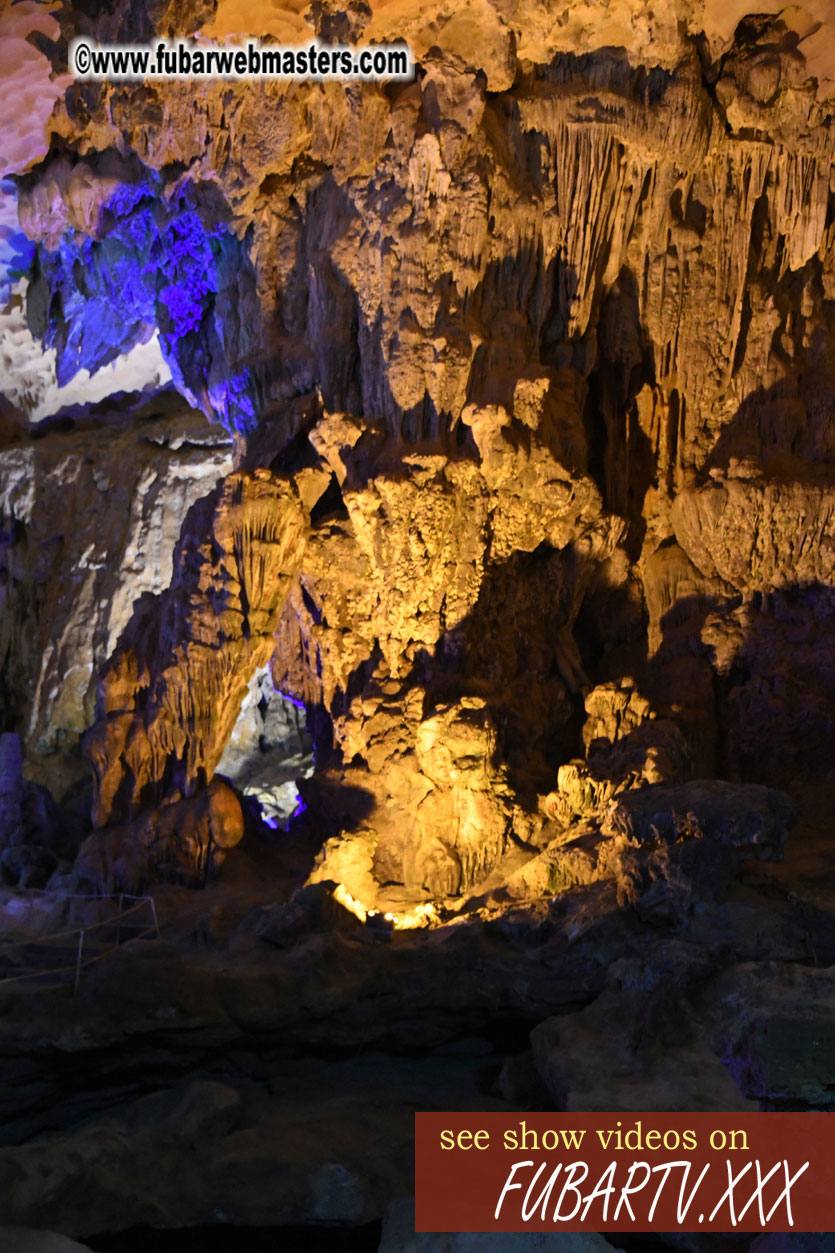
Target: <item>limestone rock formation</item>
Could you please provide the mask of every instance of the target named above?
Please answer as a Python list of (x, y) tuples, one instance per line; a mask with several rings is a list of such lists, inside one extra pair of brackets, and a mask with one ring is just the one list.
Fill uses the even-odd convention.
[(232, 468), (226, 436), (186, 410), (178, 398), (165, 395), (156, 402), (140, 402), (120, 418), (109, 404), (99, 418), (68, 418), (63, 429), (48, 428), (34, 436), (18, 436), (0, 459), (0, 507), (3, 513), (0, 642), (0, 679), (7, 729), (23, 735), (28, 771), (59, 795), (79, 776), (79, 762), (72, 750), (93, 720), (99, 673), (131, 616), (134, 600), (146, 592), (160, 592), (171, 580), (174, 546), (188, 509)]
[(264, 471), (228, 476), (217, 489), (190, 510), (175, 552), (172, 585), (162, 596), (140, 600), (103, 677), (99, 699), (103, 719), (90, 731), (86, 745), (95, 769), (97, 787), (93, 818), (96, 826), (132, 818), (145, 804), (194, 795), (197, 785), (209, 781), (237, 719), (250, 675), (265, 664), (272, 650), (277, 613), (304, 549), (303, 508), (291, 488)]
[[(831, 0), (665, 0), (427, 0), (170, 0), (0, 5), (0, 849), (0, 1189), (4, 1220), (115, 1248), (132, 1224), (151, 1248), (154, 1228), (279, 1226), (353, 1231), (357, 1247), (467, 1250), (477, 1237), (412, 1232), (414, 1109), (832, 1109), (835, 880), (830, 842), (835, 711), (835, 55)], [(417, 64), (413, 81), (76, 79), (67, 70), (74, 36), (105, 43), (261, 38), (275, 43), (407, 41)], [(619, 1237), (526, 1234), (518, 1247), (611, 1250)], [(777, 1237), (737, 1234), (740, 1253), (769, 1253)], [(701, 1233), (669, 1246), (717, 1253)], [(58, 1242), (0, 1228), (0, 1241)], [(140, 894), (141, 926), (119, 915)]]
[[(832, 410), (835, 405), (835, 194), (832, 129), (835, 71), (822, 0), (787, 9), (677, 0), (665, 7), (469, 3), (456, 12), (391, 3), (291, 6), (173, 4), (140, 14), (126, 0), (100, 12), (61, 10), (58, 39), (32, 39), (55, 72), (48, 152), (22, 143), (13, 161), (20, 225), (32, 251), (24, 288), (29, 331), (54, 355), (57, 384), (156, 343), (183, 398), (230, 433), (235, 466), (221, 444), (149, 450), (136, 410), (103, 442), (91, 409), (67, 431), (21, 427), (21, 373), (7, 417), (1, 498), (9, 555), (2, 650), (7, 730), (23, 734), (27, 773), (42, 782), (79, 778), (81, 733), (93, 768), (93, 837), (77, 873), (145, 882), (151, 863), (200, 879), (205, 869), (214, 775), (267, 668), (275, 691), (304, 705), (317, 768), (299, 788), (321, 845), (312, 880), (337, 883), (364, 911), (576, 883), (631, 872), (602, 846), (680, 827), (706, 798), (705, 866), (724, 848), (735, 868), (749, 837), (725, 839), (738, 784), (789, 784), (829, 769), (835, 724)], [(68, 38), (79, 33), (107, 42), (199, 30), (207, 37), (407, 39), (419, 63), (414, 82), (63, 82)], [(54, 480), (72, 487), (75, 543), (37, 501)], [(122, 492), (132, 521), (126, 532), (108, 521)], [(732, 781), (700, 793), (692, 779)], [(112, 472), (129, 455), (135, 477)]]
[(93, 892), (139, 894), (161, 879), (171, 879), (196, 887), (202, 886), (211, 875), (219, 871), (228, 851), (240, 841), (244, 832), (244, 819), (237, 794), (217, 776), (198, 797), (171, 802), (146, 812), (134, 822), (108, 827), (89, 836), (80, 847), (74, 868), (75, 885)]
[(312, 742), (307, 729), (303, 702), (286, 697), (274, 688), (268, 665), (253, 675), (232, 733), (217, 764), (217, 773), (232, 781), (244, 796), (254, 800), (265, 822), (274, 829), (284, 828), (297, 813), (301, 805), (296, 780), (309, 776), (313, 769)]

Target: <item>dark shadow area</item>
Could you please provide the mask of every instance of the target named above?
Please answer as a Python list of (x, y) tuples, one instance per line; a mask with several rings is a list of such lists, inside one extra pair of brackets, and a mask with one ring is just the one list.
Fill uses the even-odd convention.
[[(835, 339), (835, 303), (826, 297), (821, 260), (816, 255), (795, 271), (786, 266), (784, 238), (772, 239), (772, 227), (767, 218), (767, 184), (754, 209), (743, 317), (733, 370), (737, 374), (745, 357), (754, 294), (760, 307), (767, 304), (775, 309), (778, 320), (771, 339), (772, 376), (778, 380), (748, 392), (732, 420), (723, 428), (710, 453), (705, 468), (727, 470), (733, 460), (755, 462), (763, 473), (776, 477), (832, 480), (835, 469), (835, 436), (831, 416), (835, 400), (835, 360), (831, 349)], [(829, 224), (835, 219), (835, 205), (830, 204), (827, 216)]]
[(612, 46), (581, 54), (564, 51), (558, 52), (547, 65), (535, 65), (531, 76), (534, 82), (543, 83), (557, 87), (597, 93), (610, 92), (626, 100), (630, 100), (650, 107), (660, 102), (669, 88), (674, 85), (677, 76), (673, 71), (657, 66), (632, 65), (624, 48)]
[(355, 1228), (298, 1226), (254, 1228), (224, 1224), (172, 1230), (136, 1227), (122, 1232), (85, 1237), (85, 1243), (96, 1253), (148, 1253), (151, 1248), (157, 1253), (230, 1253), (231, 1248), (240, 1253), (275, 1253), (279, 1249), (284, 1253), (377, 1253), (383, 1224), (376, 1222)]
[[(678, 597), (660, 619), (662, 638), (656, 651), (648, 656), (645, 635), (641, 637), (637, 607), (624, 589), (593, 589), (578, 614), (576, 633), (593, 682), (611, 682), (626, 677), (632, 678), (660, 716), (679, 724), (692, 750), (695, 774), (791, 788), (796, 781), (826, 776), (835, 751), (835, 589), (816, 583), (776, 590), (767, 596), (756, 594), (748, 603), (738, 596), (688, 594)], [(604, 638), (587, 626), (599, 607)], [(623, 641), (616, 638), (619, 623), (623, 623)]]
[(529, 803), (556, 773), (558, 764), (572, 754), (577, 727), (577, 707), (586, 681), (570, 625), (585, 572), (582, 560), (571, 548), (559, 552), (543, 542), (533, 553), (520, 552), (485, 570), (477, 603), (469, 615), (440, 639), (430, 666), (426, 660), (418, 677), (428, 691), (426, 714), (432, 705), (455, 701), (468, 694), (485, 699), (498, 736), (498, 759), (508, 766), (513, 785)]
[(637, 279), (625, 268), (602, 301), (597, 328), (598, 364), (589, 376), (585, 424), (592, 461), (590, 467), (601, 491), (604, 507), (627, 520), (628, 530), (624, 543), (631, 560), (636, 560), (641, 550), (646, 526), (642, 511), (646, 492), (658, 476), (657, 453), (640, 422), (637, 401), (639, 392), (656, 384), (653, 351), (641, 324)]

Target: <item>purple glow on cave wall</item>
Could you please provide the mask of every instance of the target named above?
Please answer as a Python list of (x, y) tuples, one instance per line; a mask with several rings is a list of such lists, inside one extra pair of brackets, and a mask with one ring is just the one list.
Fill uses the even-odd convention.
[(280, 689), (276, 688), (276, 692), (282, 699), (300, 710), (307, 710), (304, 701), (298, 699)]
[(213, 385), (209, 388), (209, 400), (213, 411), (219, 415), (226, 426), (233, 425), (238, 429), (247, 430), (257, 425), (257, 416), (252, 393), (251, 377), (246, 370)]
[(102, 209), (97, 237), (80, 240), (69, 230), (53, 251), (40, 246), (27, 262), (32, 271), (28, 302), (30, 328), (46, 345), (56, 349), (58, 382), (64, 385), (83, 367), (93, 373), (159, 330), (161, 346), (176, 386), (189, 401), (232, 431), (247, 432), (255, 427), (260, 406), (259, 386), (248, 368), (235, 360), (239, 352), (240, 305), (254, 297), (255, 279), (244, 245), (222, 220), (224, 207), (217, 204), (217, 193), (186, 181), (168, 194), (151, 173), (144, 181), (122, 184)]
[(5, 302), (9, 299), (12, 287), (16, 281), (30, 272), (36, 248), (17, 227), (17, 195), (15, 185), (8, 179), (0, 179), (0, 301)]

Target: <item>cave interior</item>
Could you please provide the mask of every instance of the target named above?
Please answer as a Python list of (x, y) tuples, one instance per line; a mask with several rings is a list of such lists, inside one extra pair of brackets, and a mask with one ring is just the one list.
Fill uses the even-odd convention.
[[(522, 1250), (718, 1253), (833, 1253), (833, 1233), (487, 1235), (414, 1232), (413, 1119), (415, 1111), (832, 1111), (835, 1099), (835, 36), (830, 2), (596, 0), (427, 0), (106, 0), (1, 0), (0, 22), (0, 860), (0, 1250), (21, 1253), (330, 1249), (415, 1253)], [(172, 38), (234, 43), (409, 44), (416, 66), (411, 80), (89, 79), (72, 74), (72, 40), (132, 46)]]

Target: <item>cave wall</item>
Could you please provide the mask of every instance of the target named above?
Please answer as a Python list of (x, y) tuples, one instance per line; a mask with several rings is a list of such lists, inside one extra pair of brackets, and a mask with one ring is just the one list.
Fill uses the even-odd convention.
[[(835, 372), (835, 200), (832, 65), (823, 9), (700, 5), (496, 5), (484, 0), (447, 12), (403, 4), (277, 10), (270, 19), (231, 3), (133, 6), (124, 0), (97, 14), (66, 6), (47, 54), (60, 75), (71, 33), (113, 42), (202, 29), (208, 36), (313, 34), (408, 39), (420, 63), (414, 83), (61, 83), (41, 160), (17, 165), (19, 224), (34, 248), (26, 292), (29, 332), (56, 355), (58, 382), (101, 369), (154, 335), (183, 400), (226, 429), (231, 448), (190, 444), (188, 488), (175, 455), (108, 486), (139, 426), (129, 417), (118, 440), (88, 417), (60, 436), (85, 467), (81, 481), (48, 439), (13, 415), (2, 463), (7, 572), (2, 648), (6, 730), (24, 730), (31, 768), (46, 737), (40, 779), (77, 772), (77, 736), (88, 728), (95, 825), (130, 832), (140, 816), (199, 797), (211, 780), (255, 671), (269, 662), (276, 686), (307, 705), (318, 763), (304, 796), (330, 838), (319, 872), (369, 903), (386, 883), (416, 895), (455, 895), (481, 882), (515, 845), (535, 846), (596, 813), (622, 788), (702, 776), (785, 783), (829, 769), (835, 718), (833, 488)], [(153, 574), (137, 574), (111, 520), (128, 511), (154, 540)], [(46, 536), (31, 498), (59, 479)], [(104, 548), (96, 562), (69, 520), (81, 512)]]

